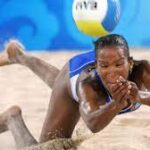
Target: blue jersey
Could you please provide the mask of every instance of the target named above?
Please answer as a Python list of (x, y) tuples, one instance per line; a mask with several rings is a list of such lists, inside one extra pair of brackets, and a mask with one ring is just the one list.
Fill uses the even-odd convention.
[[(96, 58), (95, 51), (91, 51), (77, 55), (70, 59), (69, 64), (69, 70), (70, 80), (72, 95), (75, 101), (76, 100), (78, 103), (79, 99), (77, 95), (77, 80), (81, 72), (87, 67), (93, 64), (94, 62), (95, 64)], [(139, 108), (141, 104), (142, 103), (132, 103), (131, 105), (121, 110), (119, 114), (120, 114), (133, 111)], [(101, 79), (96, 72), (95, 70), (95, 75), (97, 80), (106, 94), (107, 95), (105, 101), (106, 99), (106, 103), (108, 103), (113, 100), (112, 99), (110, 95), (107, 91), (103, 85), (102, 81), (101, 80)]]
[(95, 51), (91, 51), (77, 55), (70, 59), (69, 63), (69, 67), (70, 71), (69, 69), (70, 78), (71, 78), (76, 75), (81, 73), (81, 71), (91, 64), (94, 63), (96, 59), (95, 55)]

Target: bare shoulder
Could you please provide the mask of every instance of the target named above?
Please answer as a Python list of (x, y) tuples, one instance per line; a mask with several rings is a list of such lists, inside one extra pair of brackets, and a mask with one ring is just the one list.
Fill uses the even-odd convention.
[(133, 73), (132, 71), (133, 75), (138, 77), (138, 79), (141, 79), (145, 72), (146, 73), (150, 73), (150, 61), (146, 60), (139, 60), (141, 61), (137, 60), (139, 61), (135, 60), (134, 61)]
[(97, 81), (95, 75), (95, 68), (93, 66), (89, 66), (89, 67), (83, 70), (80, 75), (78, 81), (78, 85), (79, 83), (82, 84), (83, 86), (87, 86), (90, 87), (94, 90), (96, 90), (98, 87)]
[(148, 73), (150, 73), (150, 61), (146, 60), (143, 60), (143, 66), (144, 70)]
[(77, 94), (79, 98), (80, 109), (87, 110), (87, 109), (91, 112), (98, 110), (100, 105), (104, 105), (106, 103), (105, 98), (105, 93), (99, 83), (95, 74), (95, 69), (93, 68), (86, 68), (86, 69), (82, 71), (79, 78), (77, 88)]
[(150, 90), (150, 62), (148, 61), (144, 61), (143, 66), (143, 73), (142, 77), (143, 83), (147, 90)]

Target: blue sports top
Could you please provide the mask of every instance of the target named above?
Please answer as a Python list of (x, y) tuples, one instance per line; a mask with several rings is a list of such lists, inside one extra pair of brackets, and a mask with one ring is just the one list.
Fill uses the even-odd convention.
[[(90, 51), (88, 52), (82, 53), (78, 55), (75, 56), (69, 60), (69, 71), (70, 79), (71, 89), (74, 100), (78, 102), (79, 100), (78, 96), (77, 95), (77, 89), (76, 91), (77, 85), (77, 80), (79, 76), (82, 71), (83, 70), (88, 66), (89, 66), (95, 62), (96, 60), (95, 51)], [(95, 75), (97, 79), (97, 80), (102, 88), (106, 94), (107, 95), (105, 100), (107, 104), (108, 103), (112, 101), (112, 99), (110, 95), (104, 86), (99, 75), (98, 75), (96, 71), (95, 70)], [(138, 102), (134, 103), (133, 103), (127, 107), (121, 110), (119, 114), (130, 112), (131, 112), (137, 109), (141, 106), (141, 103), (136, 103)]]

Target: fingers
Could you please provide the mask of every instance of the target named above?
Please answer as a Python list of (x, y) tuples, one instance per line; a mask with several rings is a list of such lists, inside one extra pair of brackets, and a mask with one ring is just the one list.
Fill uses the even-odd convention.
[(125, 85), (120, 86), (117, 91), (116, 91), (112, 94), (115, 99), (119, 102), (122, 100), (127, 100), (129, 96), (131, 86), (127, 84), (123, 84)]
[(131, 88), (130, 82), (128, 82), (127, 80), (122, 82), (119, 81), (115, 84), (114, 84), (109, 88), (111, 93), (114, 93), (119, 92), (126, 87), (128, 87), (129, 91)]
[(126, 80), (121, 76), (116, 80), (116, 84), (112, 84), (112, 86), (110, 86), (110, 90), (113, 92), (114, 92), (119, 89), (118, 88), (118, 87), (124, 85), (122, 84), (127, 84), (128, 81)]
[(128, 81), (126, 80), (121, 76), (119, 76), (118, 82), (121, 82), (124, 83)]
[(124, 103), (124, 102), (128, 100), (126, 99), (130, 99), (130, 101), (135, 102), (135, 101), (139, 101), (140, 97), (139, 94), (139, 90), (136, 84), (136, 83), (126, 80), (121, 76), (116, 80), (116, 83), (109, 86), (109, 91), (113, 99), (118, 103)]
[(135, 102), (139, 102), (140, 100), (139, 90), (137, 86), (134, 82), (130, 82), (131, 86), (132, 86), (130, 92), (129, 96), (130, 100), (130, 101)]
[(124, 95), (124, 93), (128, 93), (129, 94), (130, 93), (131, 85), (126, 83), (127, 84), (124, 84), (118, 88), (118, 90), (113, 93), (116, 95)]
[(125, 80), (124, 78), (120, 76), (117, 80), (116, 83), (117, 84), (113, 84), (110, 89), (110, 93), (111, 93), (113, 99), (120, 103), (122, 100), (126, 100), (128, 99), (131, 92), (131, 89), (132, 87), (129, 81)]

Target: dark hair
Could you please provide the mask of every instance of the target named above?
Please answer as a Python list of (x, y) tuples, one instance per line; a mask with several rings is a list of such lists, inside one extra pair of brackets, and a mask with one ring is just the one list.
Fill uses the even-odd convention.
[(116, 34), (111, 34), (104, 36), (97, 39), (94, 43), (94, 48), (96, 52), (96, 57), (97, 55), (97, 54), (102, 48), (107, 47), (115, 46), (116, 47), (122, 47), (124, 50), (124, 54), (128, 57), (130, 56), (129, 52), (129, 48), (128, 44), (126, 40), (123, 36)]

